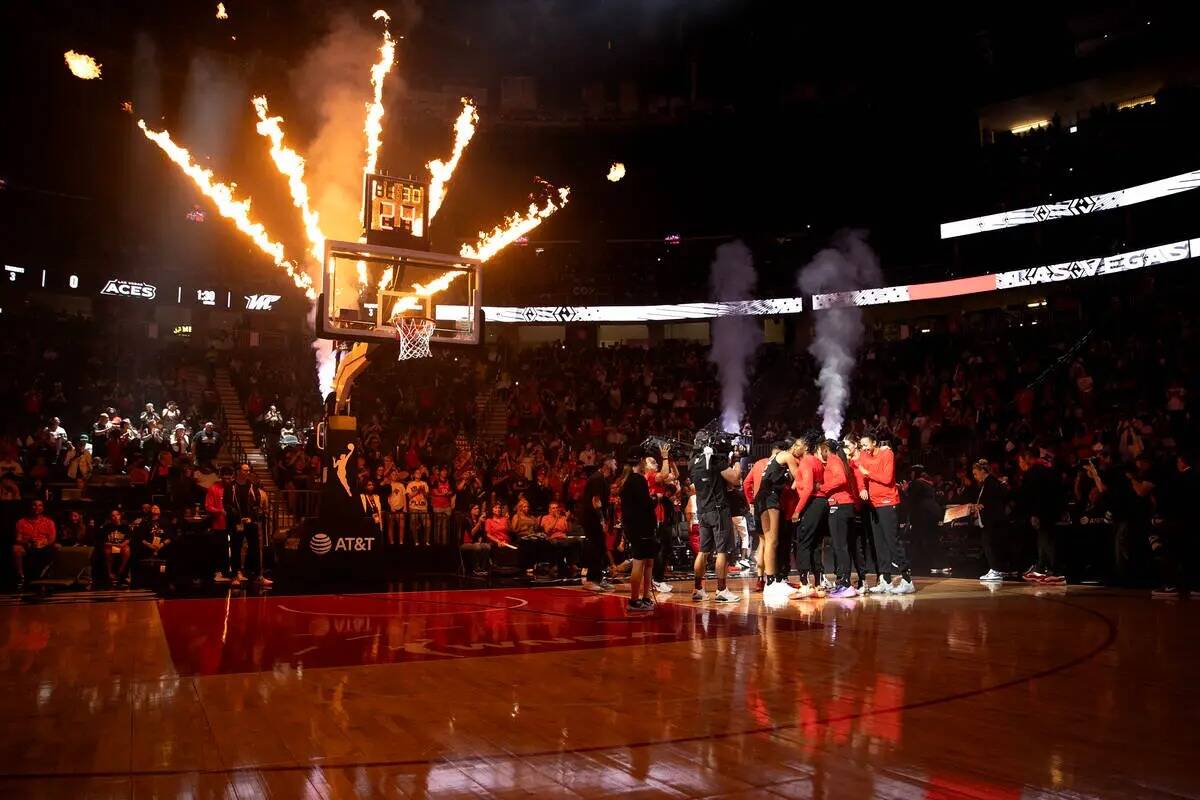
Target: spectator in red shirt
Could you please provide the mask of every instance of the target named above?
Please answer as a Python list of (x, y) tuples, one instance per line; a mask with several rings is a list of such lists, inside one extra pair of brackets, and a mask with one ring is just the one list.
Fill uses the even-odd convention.
[(13, 561), (18, 581), (18, 588), (24, 584), (26, 562), (30, 567), (30, 572), (37, 575), (47, 566), (57, 546), (57, 534), (54, 522), (44, 514), (44, 504), (42, 500), (32, 500), (29, 515), (18, 520), (15, 527), (15, 541), (13, 547)]
[(508, 517), (504, 514), (501, 504), (497, 502), (492, 505), (491, 513), (484, 522), (484, 531), (485, 537), (494, 547), (504, 547), (512, 549), (517, 549), (510, 542), (510, 527)]
[(442, 467), (436, 471), (436, 476), (431, 480), (430, 493), (430, 502), (433, 518), (433, 533), (435, 544), (444, 545), (448, 543), (450, 517), (452, 512), (454, 492), (454, 488), (449, 479), (447, 468)]
[(565, 539), (569, 535), (570, 525), (569, 517), (563, 513), (558, 502), (551, 502), (547, 514), (540, 518), (540, 527), (549, 539), (553, 541)]
[[(216, 534), (227, 536), (227, 519), (225, 509), (225, 492), (232, 491), (233, 477), (233, 470), (228, 467), (223, 467), (220, 472), (221, 479), (210, 486), (206, 492), (204, 505), (205, 511), (210, 514), (211, 530)], [(221, 570), (217, 570), (214, 576), (214, 582), (225, 583), (232, 579)]]

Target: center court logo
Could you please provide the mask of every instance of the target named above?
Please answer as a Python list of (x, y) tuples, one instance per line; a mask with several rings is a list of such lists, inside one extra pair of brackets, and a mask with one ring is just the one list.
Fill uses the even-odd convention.
[(319, 532), (310, 539), (310, 548), (314, 554), (321, 555), (327, 554), (332, 548), (333, 544), (329, 536), (324, 533)]

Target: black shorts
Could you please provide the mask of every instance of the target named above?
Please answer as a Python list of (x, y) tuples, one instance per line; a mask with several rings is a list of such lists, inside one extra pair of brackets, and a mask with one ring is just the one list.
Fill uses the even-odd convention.
[(705, 553), (730, 553), (733, 547), (732, 522), (728, 509), (719, 509), (714, 511), (702, 512), (698, 513), (700, 552)]
[(756, 513), (760, 518), (762, 513), (768, 510), (779, 509), (781, 505), (780, 497), (779, 493), (772, 491), (766, 491), (761, 493), (756, 499)]
[(628, 539), (630, 557), (636, 560), (645, 560), (657, 558), (659, 543), (653, 532), (649, 534), (644, 536), (635, 536)]

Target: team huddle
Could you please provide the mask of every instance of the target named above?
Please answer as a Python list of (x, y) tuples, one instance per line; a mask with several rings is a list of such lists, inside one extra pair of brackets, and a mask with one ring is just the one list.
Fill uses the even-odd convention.
[[(896, 484), (894, 454), (871, 433), (837, 442), (814, 432), (794, 440), (774, 443), (771, 455), (754, 463), (743, 478), (739, 463), (730, 464), (728, 455), (716, 454), (706, 437), (698, 435), (689, 470), (695, 490), (695, 523), (699, 524), (694, 600), (707, 599), (702, 580), (708, 555), (715, 553), (718, 588), (716, 600), (736, 599), (725, 588), (726, 560), (736, 546), (735, 531), (745, 528), (740, 516), (751, 512), (759, 533), (754, 555), (763, 597), (771, 601), (815, 597), (847, 598), (865, 594), (908, 594), (915, 591), (905, 550), (899, 536), (897, 508), (901, 498)], [(826, 535), (832, 543), (835, 579), (831, 584), (825, 576), (820, 545)], [(866, 582), (868, 554), (874, 551), (878, 575), (876, 584), (868, 588)], [(865, 541), (851, 540), (859, 535), (849, 522), (860, 513), (869, 532)], [(798, 586), (788, 581), (793, 565), (799, 576)], [(851, 582), (852, 566), (859, 578), (857, 587)]]

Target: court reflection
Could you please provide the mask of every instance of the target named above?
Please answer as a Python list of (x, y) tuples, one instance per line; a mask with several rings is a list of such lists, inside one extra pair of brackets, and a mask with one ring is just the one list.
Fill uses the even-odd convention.
[(1200, 747), (1194, 721), (1195, 608), (1185, 603), (1161, 607), (1120, 592), (1048, 592), (1009, 587), (993, 593), (965, 582), (941, 581), (911, 597), (796, 602), (771, 610), (747, 590), (733, 605), (693, 604), (682, 591), (666, 598), (652, 617), (627, 617), (623, 598), (556, 589), (231, 599), (0, 609), (0, 659), (6, 691), (0, 695), (0, 794), (44, 797), (96, 795), (341, 797), (433, 795), (741, 794), (763, 787), (788, 797), (1005, 798), (1195, 796), (1200, 789), (1188, 756)]

